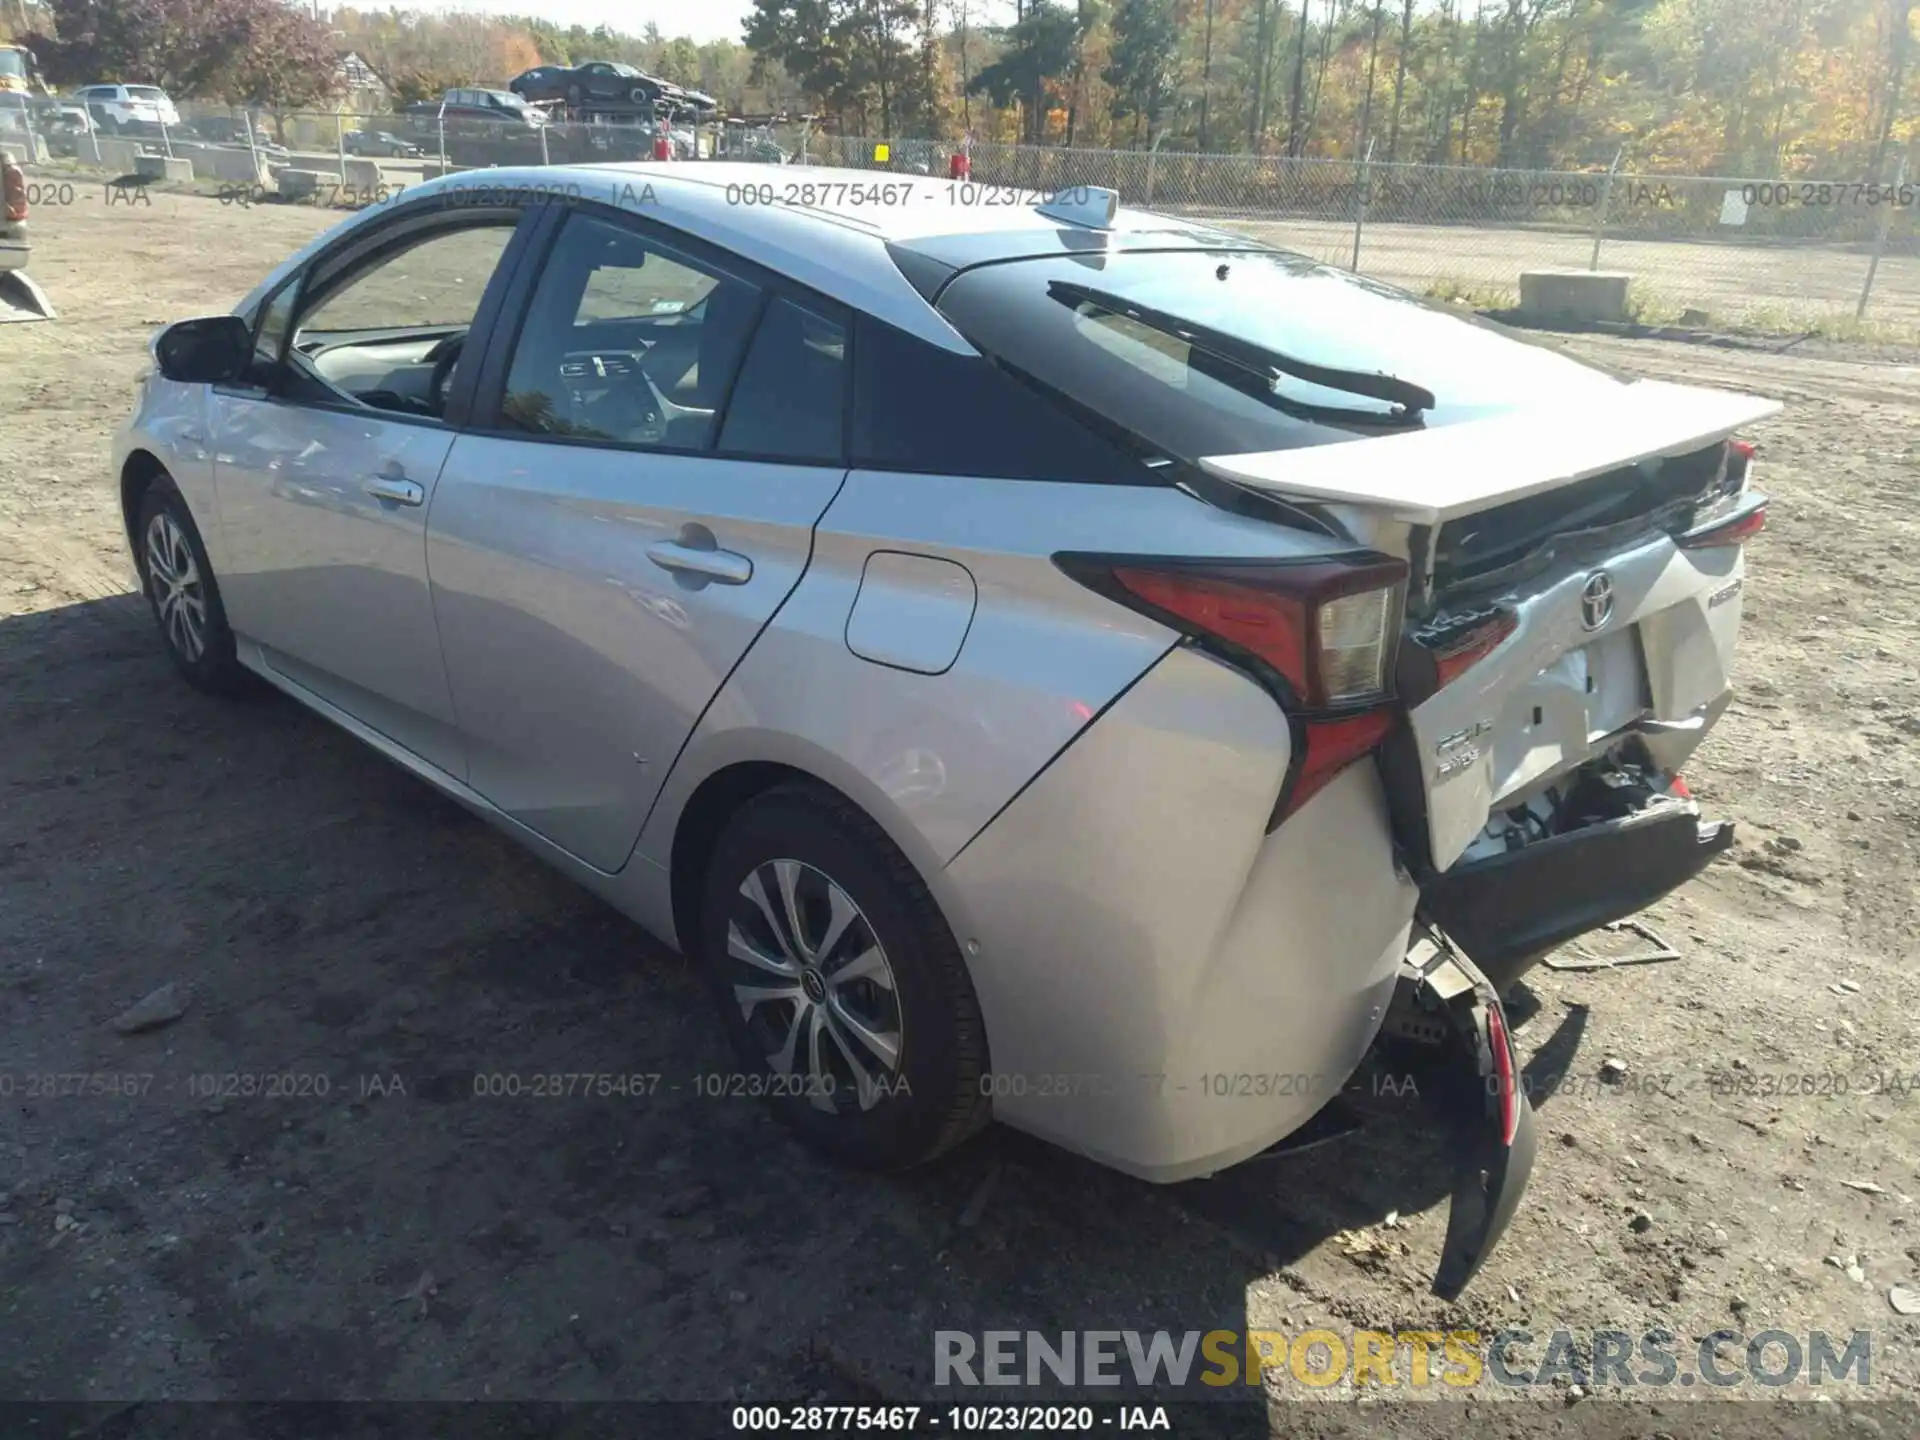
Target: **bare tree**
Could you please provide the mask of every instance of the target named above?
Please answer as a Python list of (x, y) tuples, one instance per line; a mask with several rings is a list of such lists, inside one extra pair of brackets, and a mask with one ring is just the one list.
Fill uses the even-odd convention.
[[(1311, 0), (1301, 0), (1301, 14), (1296, 42), (1289, 108), (1287, 151), (1288, 157), (1298, 157), (1302, 152), (1304, 139), (1301, 129), (1306, 50), (1309, 14)], [(1326, 0), (1330, 9), (1332, 0)]]
[(1400, 34), (1397, 50), (1396, 71), (1387, 160), (1392, 163), (1397, 157), (1405, 82), (1406, 78), (1414, 0), (1403, 0)]
[(1202, 153), (1210, 151), (1209, 132), (1211, 75), (1213, 53), (1214, 11), (1214, 0), (1205, 0), (1202, 81), (1199, 122), (1199, 148)]
[(1363, 154), (1371, 133), (1372, 110), (1383, 9), (1383, 0), (1374, 0), (1371, 19), (1368, 56), (1365, 76), (1363, 101), (1357, 125), (1354, 152), (1356, 157)]
[(1883, 176), (1893, 128), (1899, 115), (1910, 46), (1910, 21), (1912, 0), (1889, 0), (1889, 25), (1890, 33), (1889, 72), (1876, 144), (1865, 177), (1868, 182)]

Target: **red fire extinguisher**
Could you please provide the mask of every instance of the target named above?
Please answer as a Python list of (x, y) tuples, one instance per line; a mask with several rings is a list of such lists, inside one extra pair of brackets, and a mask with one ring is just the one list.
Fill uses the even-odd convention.
[(664, 123), (656, 135), (653, 158), (657, 161), (670, 161), (674, 158), (670, 132)]
[(964, 149), (953, 152), (950, 158), (949, 179), (957, 181), (964, 181), (970, 179), (970, 160)]

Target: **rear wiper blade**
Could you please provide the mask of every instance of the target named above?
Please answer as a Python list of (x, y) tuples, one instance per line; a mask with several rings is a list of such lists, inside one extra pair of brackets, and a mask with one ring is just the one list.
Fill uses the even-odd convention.
[(1056, 280), (1049, 283), (1049, 296), (1072, 306), (1092, 304), (1182, 341), (1194, 348), (1275, 383), (1287, 375), (1324, 388), (1380, 400), (1401, 408), (1391, 416), (1377, 419), (1411, 420), (1438, 404), (1432, 391), (1390, 375), (1327, 367), (1278, 352), (1210, 327), (1110, 292), (1072, 282)]

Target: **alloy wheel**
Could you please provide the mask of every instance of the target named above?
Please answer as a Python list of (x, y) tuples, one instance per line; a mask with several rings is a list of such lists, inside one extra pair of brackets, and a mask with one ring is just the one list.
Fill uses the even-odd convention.
[(795, 859), (773, 859), (754, 868), (739, 886), (728, 913), (726, 954), (732, 995), (776, 1077), (790, 1078), (815, 1108), (828, 1112), (867, 1111), (893, 1091), (902, 1056), (902, 1024), (893, 971), (872, 926), (845, 890), (822, 871)]
[(146, 556), (149, 585), (159, 619), (169, 641), (187, 663), (197, 662), (206, 649), (207, 601), (203, 580), (189, 541), (175, 518), (164, 510), (153, 516), (146, 535)]

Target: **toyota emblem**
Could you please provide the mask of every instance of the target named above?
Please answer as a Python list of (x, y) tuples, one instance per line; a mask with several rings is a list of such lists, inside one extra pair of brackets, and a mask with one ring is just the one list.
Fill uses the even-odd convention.
[(1588, 578), (1581, 593), (1581, 609), (1583, 628), (1589, 632), (1601, 629), (1612, 617), (1614, 606), (1614, 586), (1610, 575), (1604, 571), (1597, 571)]

